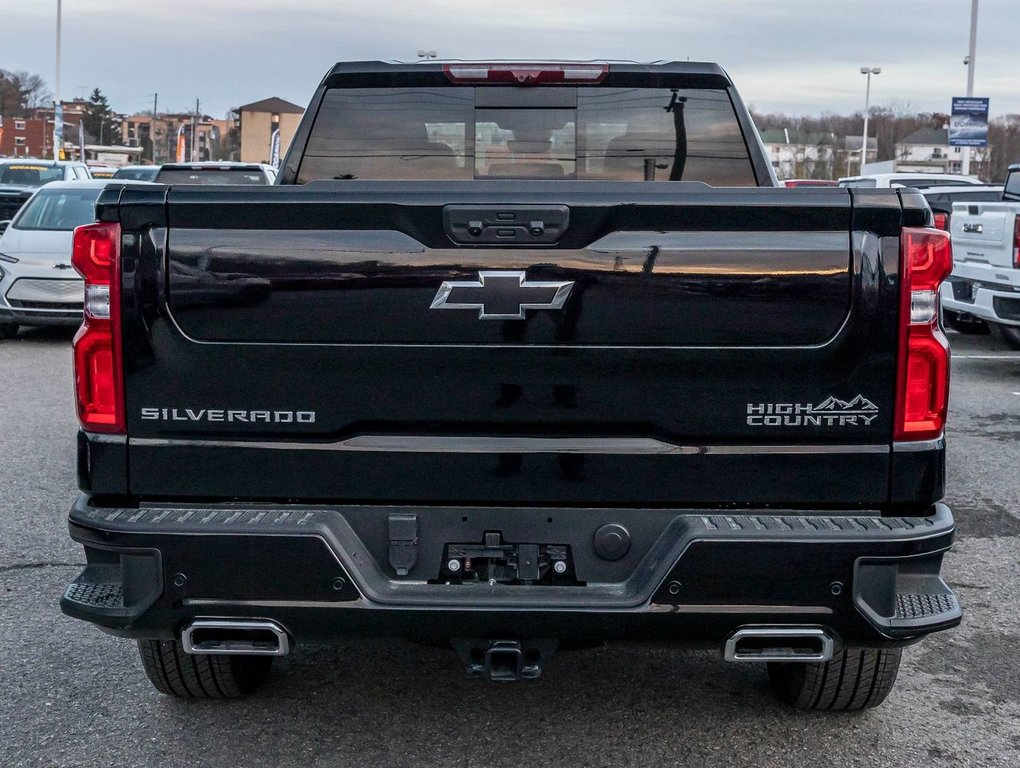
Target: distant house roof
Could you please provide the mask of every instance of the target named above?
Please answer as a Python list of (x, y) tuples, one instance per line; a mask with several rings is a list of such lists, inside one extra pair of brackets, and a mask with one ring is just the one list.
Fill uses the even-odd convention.
[(304, 112), (304, 108), (292, 103), (278, 97), (271, 97), (265, 99), (238, 107), (237, 111), (257, 112), (266, 113), (283, 113), (300, 114)]
[(908, 144), (934, 146), (948, 146), (948, 133), (947, 129), (941, 128), (922, 128), (897, 142), (897, 144)]

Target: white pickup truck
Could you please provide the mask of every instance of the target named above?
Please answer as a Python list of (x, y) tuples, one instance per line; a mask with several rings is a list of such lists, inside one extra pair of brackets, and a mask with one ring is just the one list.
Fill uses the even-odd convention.
[(954, 267), (951, 277), (941, 287), (942, 306), (947, 314), (955, 313), (956, 317), (966, 319), (975, 318), (985, 321), (998, 330), (1009, 347), (1020, 349), (1020, 163), (1009, 167), (1001, 201), (954, 203), (950, 227), (952, 236)]

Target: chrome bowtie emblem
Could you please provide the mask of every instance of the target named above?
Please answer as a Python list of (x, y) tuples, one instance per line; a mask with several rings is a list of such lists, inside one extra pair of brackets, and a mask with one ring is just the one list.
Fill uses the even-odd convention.
[(527, 310), (561, 309), (568, 298), (573, 285), (573, 281), (528, 281), (524, 271), (480, 271), (478, 281), (444, 281), (431, 304), (431, 309), (478, 309), (478, 319), (489, 319), (500, 320), (525, 318)]

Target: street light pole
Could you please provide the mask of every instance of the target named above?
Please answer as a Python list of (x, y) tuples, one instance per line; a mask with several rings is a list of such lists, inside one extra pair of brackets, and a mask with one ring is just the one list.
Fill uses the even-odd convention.
[(868, 132), (870, 105), (870, 82), (872, 74), (877, 75), (881, 73), (881, 68), (877, 67), (860, 67), (860, 73), (866, 75), (867, 79), (866, 84), (866, 97), (864, 115), (864, 123), (862, 139), (860, 174), (864, 175), (864, 168), (866, 161), (866, 157), (868, 138)]
[[(977, 23), (978, 15), (978, 0), (972, 0), (969, 46), (969, 51), (966, 63), (968, 68), (967, 77), (967, 98), (973, 97), (975, 70)], [(969, 175), (970, 171), (970, 147), (964, 147), (961, 170), (963, 175)]]
[(56, 35), (56, 63), (54, 109), (53, 150), (53, 160), (59, 160), (63, 135), (60, 81), (61, 75), (61, 52), (62, 0), (57, 0)]

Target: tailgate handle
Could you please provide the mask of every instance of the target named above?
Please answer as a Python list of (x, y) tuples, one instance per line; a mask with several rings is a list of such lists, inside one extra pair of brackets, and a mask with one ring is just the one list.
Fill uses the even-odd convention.
[(978, 234), (983, 233), (983, 225), (981, 224), (964, 223), (963, 228), (964, 233), (974, 233)]
[(503, 206), (481, 205), (448, 205), (443, 208), (444, 231), (453, 242), (466, 245), (492, 245), (519, 246), (552, 245), (558, 242), (568, 227), (570, 215), (569, 208), (564, 205), (513, 205)]

